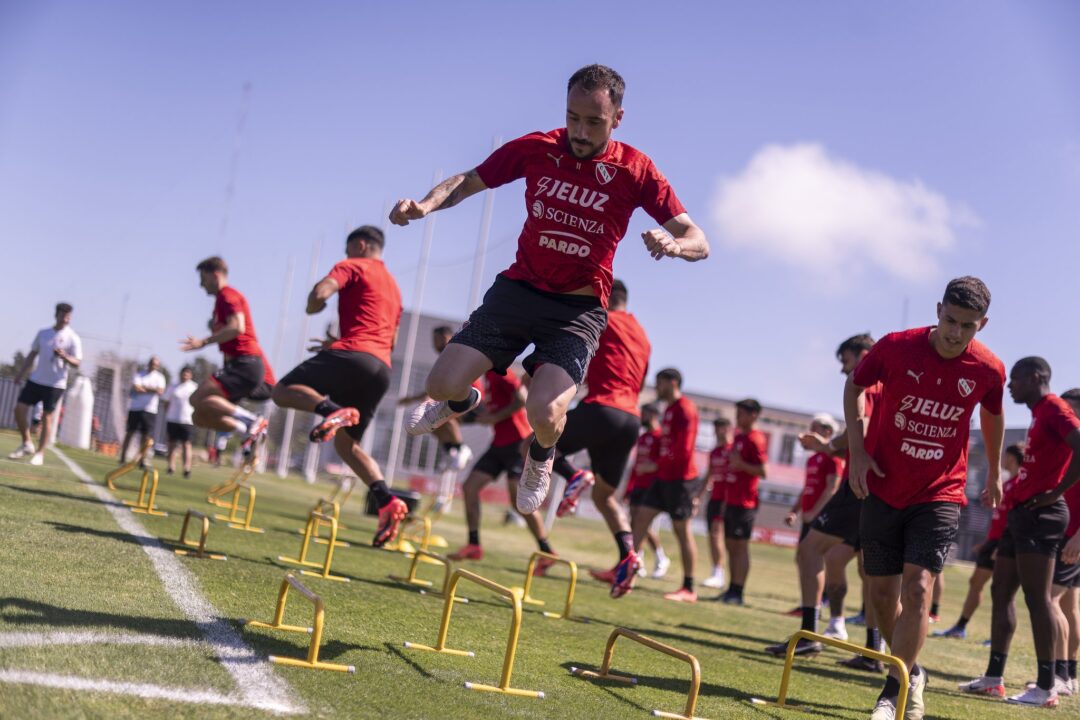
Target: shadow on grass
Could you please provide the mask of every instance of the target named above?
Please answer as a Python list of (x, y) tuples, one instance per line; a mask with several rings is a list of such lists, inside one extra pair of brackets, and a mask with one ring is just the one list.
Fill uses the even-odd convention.
[(749, 635), (731, 632), (716, 628), (711, 628), (685, 623), (681, 623), (675, 627), (713, 635), (717, 635), (738, 640), (744, 640), (752, 643), (766, 645), (771, 645), (779, 641), (776, 639), (767, 639)]
[(61, 607), (36, 601), (8, 597), (0, 599), (0, 617), (4, 622), (14, 625), (48, 625), (62, 627), (80, 627), (106, 629), (126, 629), (183, 639), (198, 640), (200, 636), (196, 624), (191, 621), (99, 612)]
[(119, 502), (114, 503), (104, 502), (96, 498), (59, 492), (51, 490), (23, 487), (4, 483), (0, 483), (0, 487), (7, 488), (18, 492), (45, 497), (49, 497), (66, 500), (72, 500), (91, 503), (97, 505), (105, 505), (122, 506)]
[(83, 526), (79, 526), (61, 522), (49, 521), (45, 523), (64, 533), (89, 535), (93, 537), (106, 538), (138, 546), (145, 544), (140, 539), (125, 532), (119, 531), (109, 531), (93, 529)]
[(388, 642), (384, 645), (390, 653), (395, 655), (415, 670), (419, 674), (426, 679), (431, 679), (435, 677), (403, 652), (401, 648), (396, 643)]

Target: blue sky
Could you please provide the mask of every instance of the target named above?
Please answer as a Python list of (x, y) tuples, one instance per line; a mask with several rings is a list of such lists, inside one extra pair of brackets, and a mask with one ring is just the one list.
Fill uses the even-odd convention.
[[(995, 294), (989, 327), (980, 337), (1008, 363), (1038, 353), (1054, 366), (1056, 389), (1080, 385), (1080, 333), (1055, 321), (1074, 313), (1080, 253), (1080, 78), (1080, 5), (1068, 2), (756, 3), (512, 3), (0, 2), (0, 235), (7, 267), (0, 295), (9, 312), (0, 328), (0, 357), (26, 347), (59, 298), (76, 304), (75, 327), (103, 348), (118, 337), (125, 294), (124, 341), (159, 353), (172, 369), (182, 361), (174, 340), (204, 328), (211, 302), (197, 286), (194, 263), (213, 252), (228, 258), (233, 284), (248, 295), (266, 352), (274, 350), (287, 263), (293, 258), (297, 270), (278, 372), (294, 364), (313, 244), (321, 239), (320, 272), (340, 257), (347, 227), (381, 222), (389, 200), (424, 195), (435, 172), (452, 173), (478, 164), (494, 139), (562, 125), (566, 77), (589, 61), (610, 64), (627, 78), (626, 118), (616, 137), (651, 154), (712, 242), (712, 257), (699, 264), (650, 261), (637, 237), (652, 221), (638, 212), (616, 260), (616, 273), (630, 285), (631, 306), (653, 338), (653, 366), (677, 365), (691, 389), (808, 410), (839, 409), (840, 382), (832, 352), (842, 338), (864, 329), (879, 334), (908, 325), (929, 324), (946, 279), (963, 273), (983, 276)], [(475, 199), (437, 217), (425, 311), (464, 316), (482, 203)], [(520, 184), (499, 189), (483, 286), (511, 262), (524, 209)], [(422, 226), (391, 231), (386, 258), (411, 306)], [(236, 134), (244, 84), (251, 86), (244, 132)], [(1008, 408), (1010, 425), (1026, 424), (1026, 410)], [(225, 198), (235, 155), (234, 195)]]

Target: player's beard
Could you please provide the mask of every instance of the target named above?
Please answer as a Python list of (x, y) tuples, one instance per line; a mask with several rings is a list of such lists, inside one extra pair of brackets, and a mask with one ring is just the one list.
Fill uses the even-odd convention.
[(589, 143), (570, 142), (572, 153), (576, 159), (583, 160), (591, 159), (600, 153), (603, 146)]

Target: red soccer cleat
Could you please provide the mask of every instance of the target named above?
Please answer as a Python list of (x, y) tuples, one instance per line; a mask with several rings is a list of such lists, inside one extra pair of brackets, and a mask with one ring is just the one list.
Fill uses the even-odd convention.
[(679, 590), (663, 595), (664, 599), (679, 602), (696, 603), (698, 598), (696, 592), (682, 588), (677, 589)]
[(556, 511), (556, 516), (560, 518), (575, 512), (581, 495), (593, 485), (595, 481), (593, 473), (587, 470), (578, 470), (569, 480), (562, 499)]
[(393, 497), (390, 503), (378, 511), (378, 526), (372, 542), (373, 547), (382, 547), (396, 537), (401, 523), (408, 514), (408, 508), (404, 501), (397, 497)]
[(477, 544), (467, 544), (454, 553), (448, 555), (449, 559), (456, 561), (467, 560), (483, 560), (484, 552), (481, 546)]
[(597, 570), (589, 568), (589, 572), (590, 576), (599, 581), (609, 585), (614, 582), (616, 571), (616, 567), (608, 570)]
[(360, 422), (360, 413), (355, 408), (345, 407), (335, 411), (325, 417), (321, 423), (311, 430), (309, 437), (312, 442), (323, 442), (331, 440), (339, 429), (354, 426)]
[(642, 565), (638, 556), (632, 549), (629, 554), (615, 568), (610, 594), (612, 598), (619, 598), (631, 592), (635, 580)]
[(251, 425), (248, 433), (241, 445), (241, 450), (245, 456), (250, 456), (253, 452), (258, 442), (266, 436), (268, 428), (268, 420), (264, 417), (260, 417), (255, 418)]
[[(534, 566), (533, 577), (541, 577), (546, 576), (548, 570), (557, 563), (549, 558), (542, 557), (537, 559), (537, 564)], [(553, 552), (549, 554), (556, 554)]]

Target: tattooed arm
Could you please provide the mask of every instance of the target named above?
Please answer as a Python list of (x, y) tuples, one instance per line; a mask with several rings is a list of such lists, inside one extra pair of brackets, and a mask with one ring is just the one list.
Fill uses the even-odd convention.
[(420, 219), (432, 212), (452, 207), (467, 198), (485, 189), (486, 186), (475, 169), (453, 176), (435, 186), (424, 199), (418, 202), (411, 199), (400, 199), (389, 216), (392, 224), (405, 226), (412, 220)]

